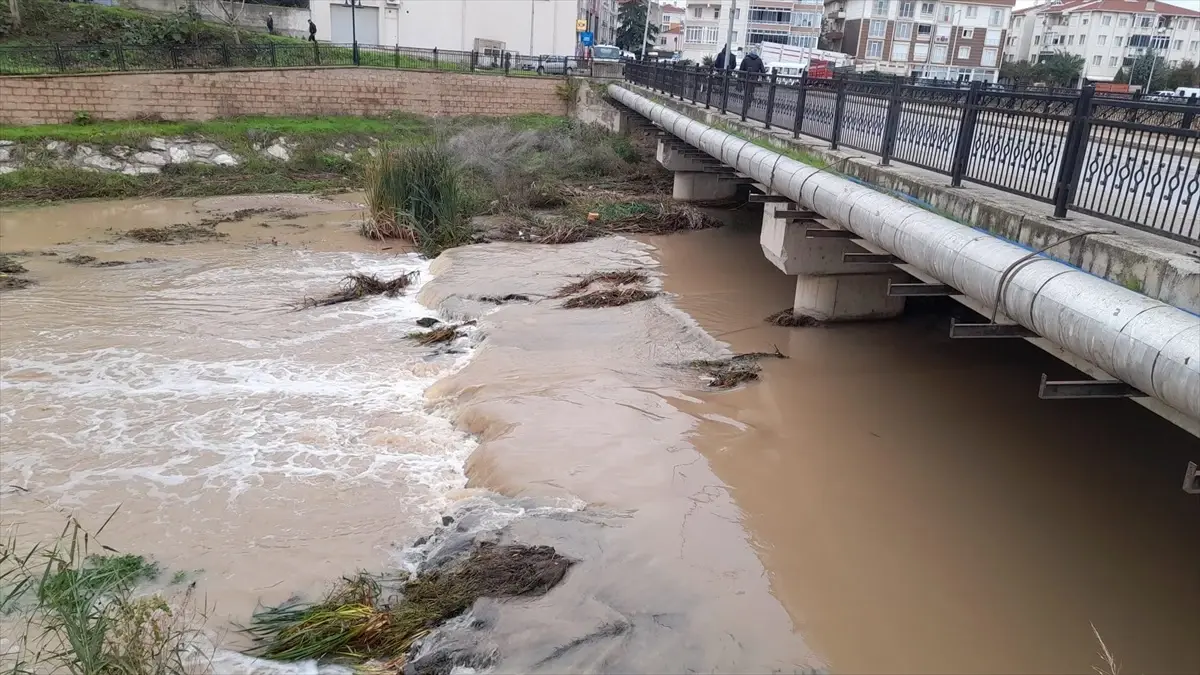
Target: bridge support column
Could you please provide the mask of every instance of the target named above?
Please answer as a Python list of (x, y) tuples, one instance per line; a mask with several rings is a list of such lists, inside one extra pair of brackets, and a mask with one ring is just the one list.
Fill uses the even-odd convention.
[(731, 198), (737, 194), (738, 186), (737, 182), (723, 178), (720, 174), (703, 172), (677, 171), (674, 174), (673, 199), (680, 201), (694, 201), (717, 200)]
[(908, 276), (899, 271), (891, 273), (869, 274), (855, 274), (827, 276), (797, 275), (796, 288), (793, 306), (793, 313), (824, 322), (852, 321), (893, 318), (901, 314), (904, 308), (904, 297), (891, 297), (887, 293), (889, 281), (898, 282), (905, 280)]

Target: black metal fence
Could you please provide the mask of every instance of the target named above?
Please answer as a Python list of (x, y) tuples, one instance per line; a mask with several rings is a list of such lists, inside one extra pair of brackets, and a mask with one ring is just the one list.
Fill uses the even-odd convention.
[(1099, 95), (1090, 86), (1083, 89), (1017, 88), (982, 83), (931, 85), (897, 79), (890, 81), (754, 74), (658, 64), (626, 64), (625, 79), (675, 97), (782, 129), (827, 140), (833, 150), (842, 145), (879, 156), (883, 165), (896, 161), (949, 175), (952, 187), (966, 180), (1053, 204), (1054, 216), (1062, 219), (1071, 210), (1102, 217), (1187, 242), (1200, 242), (1200, 108), (1195, 98), (1180, 103), (1140, 100), (1136, 97)]
[(361, 66), (501, 74), (513, 76), (539, 76), (591, 75), (591, 61), (565, 56), (527, 56), (506, 52), (483, 52), (410, 48), (391, 46), (315, 42), (293, 43), (268, 42), (255, 44), (190, 46), (152, 46), (113, 44), (0, 47), (0, 75), (150, 71), (201, 69), (311, 67), (316, 66)]

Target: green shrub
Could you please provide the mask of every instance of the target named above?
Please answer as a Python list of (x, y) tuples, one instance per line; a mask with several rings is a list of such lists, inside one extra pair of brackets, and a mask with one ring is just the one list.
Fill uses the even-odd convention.
[(445, 249), (466, 243), (471, 236), (468, 221), (470, 202), (462, 170), (446, 146), (440, 143), (428, 143), (404, 147), (384, 146), (366, 168), (365, 179), (369, 216), (362, 229), (364, 235), (376, 239), (399, 238), (411, 241), (428, 255), (433, 256)]

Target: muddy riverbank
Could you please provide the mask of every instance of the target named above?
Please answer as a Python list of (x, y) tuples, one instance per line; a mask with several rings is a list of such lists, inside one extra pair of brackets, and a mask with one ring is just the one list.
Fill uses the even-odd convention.
[[(1194, 440), (1126, 402), (1057, 404), (1036, 400), (1036, 375), (1063, 367), (1023, 345), (949, 343), (937, 311), (882, 324), (786, 330), (761, 321), (790, 302), (792, 286), (761, 257), (752, 224), (638, 241), (610, 237), (571, 245), (485, 244), (454, 249), (431, 262), (357, 235), (362, 203), (353, 195), (337, 199), (285, 197), (85, 203), (0, 213), (0, 252), (20, 251), (33, 287), (0, 295), (0, 428), (5, 436), (0, 476), (0, 518), (31, 534), (54, 534), (68, 509), (95, 527), (119, 504), (104, 542), (187, 572), (213, 604), (211, 629), (234, 647), (246, 645), (227, 629), (246, 620), (256, 605), (320, 595), (330, 581), (359, 570), (409, 570), (479, 538), (502, 545), (552, 546), (573, 563), (562, 582), (540, 598), (479, 601), (470, 615), (434, 634), (419, 651), (502, 672), (1086, 672), (1097, 663), (1093, 622), (1129, 672), (1195, 673), (1200, 667), (1188, 638), (1200, 632), (1193, 609), (1200, 594), (1200, 508), (1178, 490), (1176, 465)], [(593, 271), (641, 270), (659, 296), (610, 309), (567, 309), (557, 291)], [(763, 379), (728, 392), (711, 392), (687, 361), (726, 354), (778, 349), (791, 358), (763, 361)], [(294, 312), (292, 302), (328, 292), (349, 272), (419, 275), (404, 293)], [(123, 235), (133, 229), (216, 219), (250, 208), (256, 212), (212, 225), (219, 236), (200, 241), (144, 243)], [(449, 346), (423, 348), (407, 337), (429, 317), (475, 324)], [(138, 263), (114, 267), (59, 263), (72, 255)], [(225, 660), (221, 667), (251, 672), (250, 661)]]

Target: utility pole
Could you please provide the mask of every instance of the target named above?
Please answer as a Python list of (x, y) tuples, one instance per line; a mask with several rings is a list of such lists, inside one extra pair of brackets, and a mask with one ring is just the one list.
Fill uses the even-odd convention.
[(726, 55), (724, 66), (726, 70), (732, 70), (732, 65), (734, 49), (733, 41), (734, 25), (734, 18), (736, 14), (736, 4), (737, 0), (731, 0), (731, 5), (729, 13), (729, 24), (727, 32)]
[(648, 53), (648, 42), (649, 28), (651, 17), (651, 11), (653, 3), (653, 0), (646, 0), (646, 13), (644, 25), (644, 30), (641, 54), (641, 58), (644, 62)]

